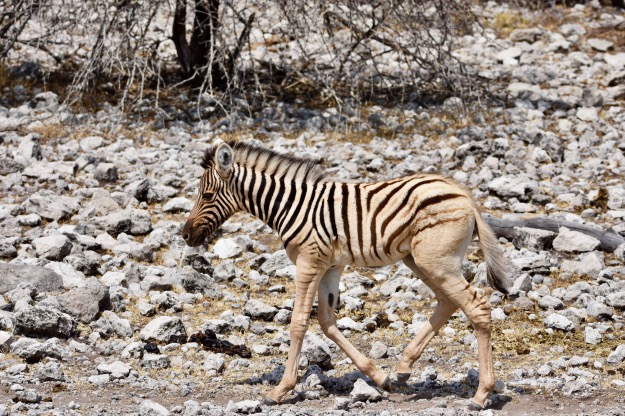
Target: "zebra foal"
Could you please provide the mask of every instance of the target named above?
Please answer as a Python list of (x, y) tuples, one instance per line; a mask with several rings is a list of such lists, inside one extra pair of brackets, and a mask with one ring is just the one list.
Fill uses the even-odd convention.
[(472, 402), (482, 408), (495, 383), (492, 359), (490, 306), (487, 299), (473, 288), (464, 278), (461, 271), (464, 254), (476, 229), (487, 265), (487, 275), (490, 285), (504, 293), (511, 287), (506, 275), (501, 249), (492, 231), (481, 217), (469, 192), (452, 180), (438, 175), (412, 175), (386, 181), (367, 183), (342, 183), (327, 180), (319, 166), (305, 160), (290, 157), (244, 142), (218, 142), (205, 153), (202, 165), (206, 170), (200, 180), (198, 197), (181, 234), (189, 246), (198, 246), (235, 212), (244, 210), (259, 218), (279, 233), (289, 257), (296, 265), (296, 298), (290, 326), (291, 341), (284, 375), (277, 387), (267, 394), (266, 403), (277, 403), (295, 386), (301, 349), (315, 295), (318, 295), (318, 320), (323, 332), (341, 348), (358, 368), (379, 386), (389, 391), (391, 385), (390, 378), (379, 370), (371, 360), (357, 350), (336, 327), (334, 310), (339, 300), (339, 279), (345, 265), (382, 266), (402, 260), (436, 295), (438, 303), (432, 316), (406, 348), (397, 370), (397, 381), (407, 381), (412, 366), (435, 334), (459, 308), (464, 312), (476, 331), (478, 341), (479, 385)]

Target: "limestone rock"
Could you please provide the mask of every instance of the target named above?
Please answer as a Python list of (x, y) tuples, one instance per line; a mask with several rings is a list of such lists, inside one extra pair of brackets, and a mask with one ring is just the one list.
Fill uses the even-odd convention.
[(149, 322), (141, 331), (140, 335), (142, 340), (147, 341), (157, 341), (169, 343), (170, 339), (183, 336), (186, 337), (186, 330), (180, 318), (167, 316), (160, 316)]

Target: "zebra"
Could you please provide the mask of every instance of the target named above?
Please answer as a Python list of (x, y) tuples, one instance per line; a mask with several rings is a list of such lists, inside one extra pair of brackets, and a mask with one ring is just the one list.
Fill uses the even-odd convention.
[(279, 384), (264, 397), (265, 404), (278, 404), (296, 384), (299, 359), (315, 296), (318, 300), (318, 321), (324, 334), (339, 346), (359, 369), (381, 388), (390, 392), (392, 379), (377, 368), (373, 361), (357, 350), (338, 330), (334, 311), (339, 301), (339, 279), (345, 266), (382, 266), (401, 261), (432, 290), (438, 301), (434, 313), (407, 346), (397, 368), (395, 379), (400, 385), (408, 381), (413, 365), (434, 335), (458, 309), (463, 311), (476, 331), (478, 344), (479, 384), (469, 406), (482, 409), (495, 383), (492, 355), (490, 302), (465, 279), (462, 273), (462, 260), (476, 230), (487, 267), (487, 278), (489, 285), (507, 295), (511, 288), (501, 248), (493, 232), (482, 218), (468, 189), (449, 178), (432, 174), (416, 174), (379, 182), (359, 183), (335, 182), (327, 179), (320, 166), (308, 160), (287, 156), (249, 142), (235, 141), (225, 142), (218, 139), (205, 153), (201, 164), (205, 171), (200, 179), (197, 199), (182, 230), (182, 236), (188, 246), (199, 246), (235, 212), (245, 211), (261, 219), (279, 234), (289, 258), (296, 266), (296, 295), (290, 325), (290, 343), (285, 372)]

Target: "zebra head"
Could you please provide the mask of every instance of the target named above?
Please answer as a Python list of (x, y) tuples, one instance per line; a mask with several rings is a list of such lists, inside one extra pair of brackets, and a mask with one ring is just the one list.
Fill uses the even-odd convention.
[(206, 151), (202, 164), (205, 170), (200, 180), (199, 192), (194, 206), (182, 230), (182, 236), (187, 245), (193, 247), (201, 245), (207, 237), (214, 233), (236, 210), (233, 194), (229, 185), (233, 169), (233, 151), (229, 145), (219, 140), (216, 145)]

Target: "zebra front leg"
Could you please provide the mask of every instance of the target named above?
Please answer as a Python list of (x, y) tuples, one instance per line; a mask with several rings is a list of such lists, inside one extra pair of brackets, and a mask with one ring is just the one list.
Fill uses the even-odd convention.
[(296, 296), (290, 326), (290, 344), (286, 366), (284, 374), (278, 386), (268, 393), (264, 403), (269, 404), (276, 404), (280, 402), (286, 393), (290, 391), (295, 387), (297, 380), (297, 375), (303, 341), (305, 333), (308, 328), (311, 310), (319, 282), (326, 268), (319, 268), (316, 263), (304, 260), (300, 257), (297, 261), (296, 270)]
[(318, 293), (318, 321), (325, 335), (339, 346), (359, 369), (379, 386), (385, 390), (389, 391), (391, 386), (390, 378), (379, 370), (375, 365), (373, 361), (358, 351), (344, 336), (336, 326), (336, 323), (334, 310), (339, 301), (339, 282), (343, 267), (332, 267), (326, 273), (320, 281)]
[(404, 383), (410, 378), (412, 365), (418, 360), (430, 341), (442, 326), (446, 324), (451, 316), (458, 308), (448, 299), (446, 295), (430, 282), (426, 275), (421, 272), (416, 265), (412, 257), (407, 257), (404, 261), (405, 265), (411, 269), (416, 276), (420, 279), (435, 293), (438, 303), (434, 312), (428, 321), (424, 325), (405, 349), (396, 374), (397, 381)]

